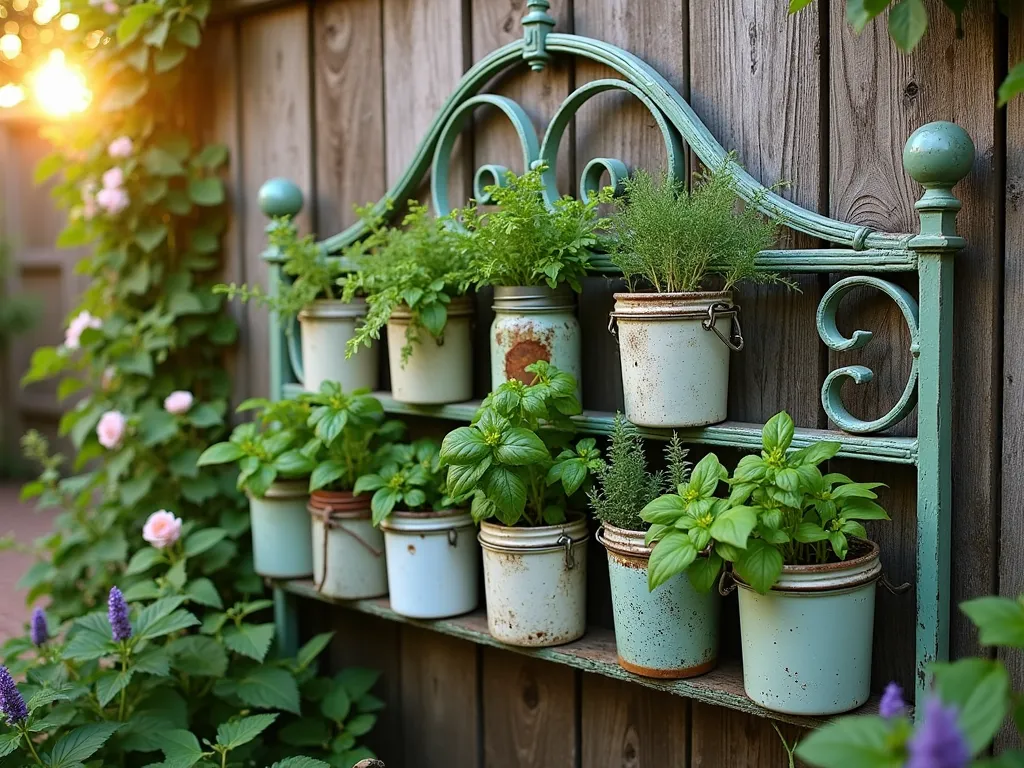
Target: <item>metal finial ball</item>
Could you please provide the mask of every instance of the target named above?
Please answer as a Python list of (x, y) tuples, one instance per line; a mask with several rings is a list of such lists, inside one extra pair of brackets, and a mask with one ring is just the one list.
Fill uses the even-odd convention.
[(924, 186), (953, 186), (971, 171), (975, 154), (975, 147), (969, 135), (959, 126), (952, 122), (940, 121), (927, 124), (916, 130), (909, 138), (903, 151), (903, 164), (910, 176)]
[(294, 216), (300, 212), (304, 203), (302, 191), (292, 182), (283, 178), (277, 178), (266, 181), (260, 188), (258, 195), (258, 203), (261, 210), (267, 217)]

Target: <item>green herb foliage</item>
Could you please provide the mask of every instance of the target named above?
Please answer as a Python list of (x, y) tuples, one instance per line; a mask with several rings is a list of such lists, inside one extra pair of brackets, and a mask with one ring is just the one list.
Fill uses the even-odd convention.
[(371, 508), (374, 524), (378, 525), (397, 508), (403, 511), (413, 511), (450, 509), (458, 503), (446, 494), (446, 474), (440, 463), (439, 452), (440, 446), (435, 440), (424, 438), (409, 444), (396, 444), (385, 447), (380, 453), (381, 470), (359, 477), (353, 490), (357, 494), (372, 491)]
[(237, 463), (239, 470), (237, 488), (259, 498), (264, 496), (272, 483), (279, 479), (293, 479), (309, 477), (315, 467), (314, 460), (313, 431), (307, 424), (313, 412), (308, 396), (272, 402), (262, 399), (250, 399), (239, 405), (238, 412), (258, 409), (256, 421), (236, 425), (229, 440), (212, 445), (199, 456), (196, 465), (200, 467), (232, 463)]
[(440, 459), (448, 468), (448, 492), (457, 499), (472, 494), (472, 513), (477, 522), (494, 517), (506, 525), (554, 525), (566, 520), (566, 500), (586, 485), (589, 475), (601, 466), (600, 456), (593, 438), (581, 439), (574, 448), (569, 445), (575, 429), (570, 417), (582, 411), (576, 395), (576, 379), (544, 361), (538, 361), (525, 369), (534, 375), (534, 382), (528, 386), (517, 380), (507, 381), (488, 396), (475, 415), (471, 426), (458, 428), (447, 435), (441, 445)]
[(542, 197), (544, 167), (538, 167), (518, 176), (510, 170), (500, 184), (488, 186), (485, 190), (497, 208), (485, 213), (474, 203), (461, 212), (462, 222), (471, 236), (471, 269), (475, 280), (479, 285), (516, 286), (547, 285), (552, 288), (565, 283), (579, 293), (590, 259), (590, 249), (597, 245), (599, 232), (609, 223), (599, 215), (599, 205), (612, 201), (612, 189), (607, 188), (583, 202), (568, 196), (560, 197), (550, 209)]
[(323, 382), (318, 393), (308, 396), (313, 409), (308, 424), (314, 428), (315, 437), (304, 451), (315, 458), (316, 466), (310, 478), (310, 490), (352, 491), (360, 477), (376, 471), (381, 468), (393, 442), (401, 438), (405, 425), (397, 420), (385, 420), (382, 404), (365, 389), (345, 393), (339, 384), (332, 382)]
[(666, 490), (670, 492), (689, 478), (690, 464), (685, 460), (688, 453), (675, 433), (666, 448), (667, 471), (652, 473), (648, 471), (643, 441), (636, 428), (621, 414), (616, 414), (614, 421), (606, 460), (594, 472), (595, 482), (588, 494), (590, 505), (596, 516), (601, 522), (632, 531), (645, 531), (649, 525), (639, 516), (642, 509)]
[(917, 711), (925, 713), (915, 721), (906, 707), (888, 706), (899, 711), (878, 715), (854, 715), (837, 718), (810, 733), (796, 746), (795, 753), (803, 763), (820, 768), (898, 768), (911, 764), (912, 740), (926, 729), (936, 736), (920, 742), (935, 745), (937, 736), (944, 745), (962, 742), (973, 759), (969, 764), (973, 768), (1014, 768), (1023, 764), (1024, 754), (1020, 749), (997, 747), (995, 757), (987, 756), (997, 734), (1008, 727), (1016, 731), (1019, 739), (1024, 727), (1021, 709), (1024, 692), (1013, 690), (1009, 673), (1003, 660), (1024, 651), (1024, 597), (1013, 598), (992, 596), (974, 599), (961, 604), (960, 608), (978, 629), (981, 645), (999, 648), (998, 659), (985, 655), (929, 664), (929, 671), (934, 677), (934, 685), (929, 697), (952, 709), (956, 719), (955, 732), (949, 733), (946, 725), (937, 733), (940, 723), (929, 723), (929, 708), (926, 702), (917, 701)]
[(658, 293), (699, 291), (713, 276), (724, 280), (723, 290), (728, 290), (740, 282), (778, 282), (779, 275), (758, 270), (755, 263), (758, 253), (773, 246), (777, 238), (777, 226), (759, 213), (753, 204), (738, 209), (735, 183), (729, 171), (734, 162), (731, 156), (710, 171), (696, 175), (692, 192), (688, 193), (683, 183), (671, 181), (665, 174), (656, 183), (647, 172), (640, 170), (626, 182), (626, 195), (618, 200), (613, 222), (614, 238), (610, 250), (611, 261), (621, 269), (630, 291), (651, 287)]
[(346, 348), (346, 357), (350, 357), (362, 346), (369, 347), (379, 336), (395, 309), (401, 306), (407, 307), (412, 317), (406, 328), (406, 342), (401, 351), (403, 367), (420, 339), (420, 328), (425, 329), (434, 339), (442, 340), (451, 300), (465, 294), (470, 287), (469, 256), (465, 235), (453, 226), (450, 218), (436, 219), (430, 215), (427, 207), (412, 199), (400, 228), (376, 228), (369, 237), (371, 243), (366, 252), (352, 259), (357, 270), (342, 281), (344, 286), (343, 298), (349, 302), (357, 295), (365, 296), (370, 310)]

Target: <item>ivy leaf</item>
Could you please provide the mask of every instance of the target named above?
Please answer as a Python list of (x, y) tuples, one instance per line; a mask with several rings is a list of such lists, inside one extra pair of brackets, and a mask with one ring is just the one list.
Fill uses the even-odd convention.
[(51, 751), (48, 764), (49, 768), (70, 768), (85, 761), (98, 751), (114, 733), (123, 726), (118, 723), (101, 723), (79, 727), (59, 739)]
[(188, 187), (188, 192), (190, 200), (194, 203), (201, 206), (214, 206), (219, 205), (224, 202), (224, 189), (223, 184), (220, 179), (211, 177), (212, 178), (194, 179), (190, 180)]
[[(150, 147), (142, 157), (143, 164), (148, 172), (155, 176), (167, 177), (185, 174), (185, 168), (174, 154), (160, 147)], [(164, 187), (166, 191), (166, 182), (163, 182)]]
[(888, 24), (890, 36), (899, 49), (906, 53), (910, 53), (918, 44), (926, 31), (928, 22), (928, 16), (922, 0), (901, 0), (890, 10)]
[(225, 723), (220, 725), (217, 730), (217, 741), (219, 745), (228, 749), (235, 749), (252, 741), (270, 726), (277, 718), (278, 714), (262, 714), (243, 718), (234, 722)]
[(243, 624), (239, 626), (228, 626), (223, 633), (223, 639), (226, 646), (235, 652), (261, 662), (263, 661), (268, 651), (273, 638), (275, 629), (273, 624), (263, 624), (259, 625)]

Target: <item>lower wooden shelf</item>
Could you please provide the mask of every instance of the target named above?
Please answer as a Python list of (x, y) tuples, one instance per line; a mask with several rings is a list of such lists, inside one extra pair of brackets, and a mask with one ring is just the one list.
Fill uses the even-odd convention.
[[(509, 646), (495, 640), (488, 631), (485, 612), (481, 610), (456, 618), (437, 620), (417, 620), (395, 614), (386, 598), (354, 601), (337, 600), (323, 596), (309, 579), (273, 582), (274, 586), (301, 597), (332, 604), (352, 611), (423, 628), (473, 642), (535, 657), (687, 698), (809, 728), (818, 727), (831, 718), (790, 715), (765, 709), (748, 698), (744, 692), (741, 665), (735, 661), (725, 661), (707, 675), (684, 680), (661, 680), (638, 676), (624, 670), (617, 662), (616, 646), (613, 631), (602, 628), (592, 628), (578, 641), (557, 647), (534, 649)], [(851, 714), (878, 714), (878, 696)]]

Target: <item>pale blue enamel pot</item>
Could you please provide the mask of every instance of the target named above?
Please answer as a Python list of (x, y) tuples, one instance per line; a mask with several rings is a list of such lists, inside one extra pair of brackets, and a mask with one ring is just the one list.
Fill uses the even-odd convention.
[(754, 701), (770, 710), (797, 715), (830, 715), (848, 711), (863, 705), (870, 696), (872, 645), (876, 583), (882, 574), (877, 544), (853, 539), (847, 561), (807, 566), (786, 566), (778, 584), (763, 596), (737, 578), (745, 693)]
[(280, 481), (273, 483), (262, 498), (250, 496), (251, 533), (253, 544), (254, 570), (261, 576), (283, 579), (310, 577), (313, 571), (311, 523), (307, 508), (309, 496), (307, 479)]
[(694, 588), (686, 574), (680, 574), (652, 591), (648, 590), (648, 561), (652, 550), (644, 545), (645, 532), (628, 530), (605, 524), (598, 532), (598, 539), (607, 551), (618, 661), (623, 668), (640, 676), (660, 678), (684, 678), (705, 674), (714, 668), (718, 653), (720, 598), (717, 592), (701, 593)]

